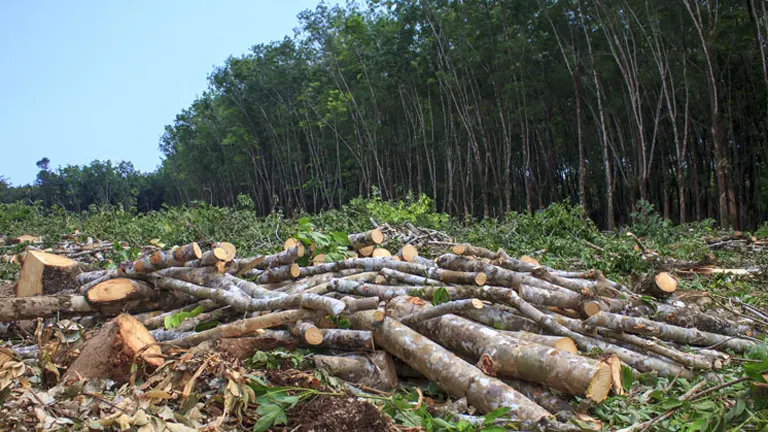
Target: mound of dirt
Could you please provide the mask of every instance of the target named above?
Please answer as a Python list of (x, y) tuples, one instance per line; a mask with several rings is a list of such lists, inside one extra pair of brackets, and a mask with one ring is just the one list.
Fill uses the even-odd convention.
[(391, 424), (383, 414), (372, 404), (348, 397), (318, 396), (309, 402), (297, 405), (289, 414), (289, 420), (290, 430), (309, 432), (337, 431), (342, 432), (388, 432), (394, 430)]

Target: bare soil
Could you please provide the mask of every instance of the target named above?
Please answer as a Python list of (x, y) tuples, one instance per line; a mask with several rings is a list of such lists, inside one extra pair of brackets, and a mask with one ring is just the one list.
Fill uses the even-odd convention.
[(319, 396), (308, 402), (298, 405), (289, 412), (289, 430), (293, 430), (305, 432), (322, 432), (326, 431), (351, 432), (386, 432), (394, 430), (387, 418), (373, 405), (367, 402), (357, 400), (352, 397)]

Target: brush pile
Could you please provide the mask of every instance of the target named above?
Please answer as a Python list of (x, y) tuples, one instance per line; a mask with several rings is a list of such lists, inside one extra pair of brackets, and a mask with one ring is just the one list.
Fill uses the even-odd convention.
[[(155, 418), (194, 429), (225, 427), (239, 421), (251, 425), (273, 414), (264, 409), (248, 409), (256, 400), (240, 363), (257, 351), (276, 347), (312, 349), (314, 366), (347, 382), (346, 390), (358, 396), (395, 389), (400, 379), (425, 378), (447, 392), (455, 401), (443, 404), (424, 402), (438, 415), (472, 419), (471, 413), (485, 414), (504, 407), (502, 420), (530, 428), (570, 430), (574, 423), (600, 428), (586, 411), (612, 393), (623, 393), (622, 376), (653, 371), (660, 376), (687, 378), (720, 370), (732, 357), (753, 348), (764, 321), (677, 295), (677, 280), (665, 271), (642, 278), (631, 290), (593, 270), (568, 271), (549, 268), (528, 257), (516, 259), (503, 252), (455, 242), (441, 233), (409, 227), (397, 230), (387, 226), (348, 236), (348, 258), (330, 262), (302, 240), (288, 239), (282, 252), (273, 255), (239, 258), (231, 242), (212, 243), (205, 251), (196, 243), (165, 249), (149, 246), (139, 258), (110, 270), (84, 271), (83, 260), (92, 260), (107, 243), (59, 254), (30, 249), (25, 253), (15, 296), (0, 302), (0, 335), (15, 343), (0, 351), (0, 387), (6, 403), (1, 414), (33, 412), (43, 428), (58, 425), (62, 418), (90, 419), (104, 427), (115, 424), (145, 427)], [(188, 416), (185, 424), (163, 410), (147, 408), (153, 400), (165, 401)], [(30, 382), (24, 375), (33, 364), (42, 370), (43, 382)], [(446, 253), (427, 259), (418, 252), (439, 247)], [(396, 251), (385, 248), (388, 235), (405, 245)], [(85, 400), (95, 401), (97, 407), (85, 408)], [(383, 420), (384, 430), (395, 426)], [(585, 402), (574, 408), (576, 398)], [(238, 413), (236, 421), (225, 416)]]

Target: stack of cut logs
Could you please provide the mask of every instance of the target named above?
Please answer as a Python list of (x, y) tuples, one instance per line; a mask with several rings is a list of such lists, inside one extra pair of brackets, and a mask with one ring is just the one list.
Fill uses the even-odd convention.
[[(161, 366), (169, 349), (206, 348), (242, 358), (265, 346), (312, 347), (325, 353), (313, 356), (315, 364), (361, 388), (392, 389), (403, 376), (424, 376), (457, 399), (462, 398), (482, 413), (509, 406), (507, 415), (520, 421), (553, 427), (576, 414), (568, 399), (573, 396), (599, 403), (611, 392), (622, 393), (622, 364), (636, 373), (655, 371), (660, 376), (687, 378), (721, 368), (733, 353), (744, 353), (754, 345), (758, 322), (721, 310), (702, 311), (698, 305), (684, 303), (675, 293), (677, 281), (667, 273), (650, 276), (634, 292), (594, 271), (561, 271), (539, 265), (532, 259), (521, 260), (469, 244), (443, 245), (451, 251), (433, 259), (423, 258), (411, 243), (394, 252), (385, 248), (385, 235), (378, 229), (348, 236), (357, 257), (331, 263), (311, 256), (313, 265), (301, 267), (295, 262), (313, 248), (290, 238), (281, 253), (239, 259), (232, 243), (215, 243), (205, 251), (196, 243), (155, 251), (111, 270), (80, 272), (72, 259), (30, 250), (25, 257), (16, 297), (0, 302), (0, 322), (6, 323), (3, 332), (13, 332), (11, 323), (40, 317), (77, 320), (87, 327), (87, 318), (116, 316), (81, 342), (48, 354), (67, 368), (61, 380), (108, 378), (124, 383), (131, 377), (133, 360), (140, 358), (147, 369)], [(194, 310), (196, 314), (170, 330), (163, 327), (167, 317)], [(16, 346), (16, 354), (30, 359), (39, 356), (36, 346)], [(197, 331), (202, 323), (219, 322), (214, 328)], [(335, 328), (343, 322), (351, 328)]]

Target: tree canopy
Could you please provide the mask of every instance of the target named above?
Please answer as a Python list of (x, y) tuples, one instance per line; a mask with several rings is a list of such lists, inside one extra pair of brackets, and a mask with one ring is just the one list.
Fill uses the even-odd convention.
[[(385, 199), (420, 193), (431, 195), (439, 210), (460, 216), (491, 217), (515, 210), (532, 211), (562, 199), (582, 204), (599, 224), (608, 228), (626, 222), (640, 199), (654, 204), (667, 218), (682, 221), (716, 218), (729, 227), (749, 227), (766, 218), (768, 209), (766, 158), (768, 147), (768, 14), (765, 2), (720, 0), (463, 0), (370, 0), (364, 4), (331, 7), (324, 4), (300, 14), (296, 35), (255, 47), (242, 56), (229, 58), (209, 75), (209, 88), (166, 127), (159, 145), (165, 159), (156, 173), (140, 174), (128, 163), (95, 162), (88, 166), (51, 169), (41, 164), (36, 186), (25, 190), (48, 203), (78, 210), (90, 204), (117, 203), (143, 210), (200, 199), (217, 205), (236, 205), (238, 194), (250, 195), (261, 214), (279, 208), (314, 212), (339, 206), (352, 198), (375, 192)], [(3, 200), (19, 198), (19, 190), (0, 185)]]

